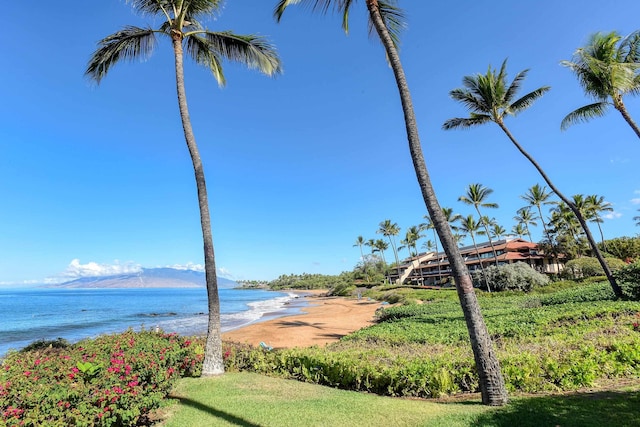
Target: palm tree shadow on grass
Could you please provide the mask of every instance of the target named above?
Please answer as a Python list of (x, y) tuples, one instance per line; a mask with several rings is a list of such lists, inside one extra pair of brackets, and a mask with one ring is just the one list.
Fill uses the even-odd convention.
[(625, 392), (621, 391), (605, 391), (593, 393), (577, 393), (569, 395), (558, 395), (520, 399), (515, 399), (506, 407), (480, 415), (473, 426), (501, 426), (537, 427), (552, 426), (572, 427), (607, 426), (628, 427), (640, 425), (640, 391)]
[[(178, 400), (181, 405), (191, 407), (212, 417), (224, 420), (231, 424), (246, 427), (260, 427), (260, 425), (239, 417), (228, 412), (222, 411), (211, 406), (206, 405), (198, 401), (183, 397), (177, 396), (171, 396), (171, 398)], [(209, 423), (203, 423), (203, 425), (207, 425)]]

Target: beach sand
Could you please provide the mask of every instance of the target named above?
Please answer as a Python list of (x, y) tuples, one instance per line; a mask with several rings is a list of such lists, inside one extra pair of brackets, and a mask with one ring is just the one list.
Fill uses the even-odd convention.
[(352, 332), (373, 324), (375, 310), (381, 307), (381, 303), (377, 301), (351, 299), (340, 297), (327, 297), (324, 292), (309, 292), (301, 293), (309, 304), (301, 309), (304, 314), (281, 317), (256, 323), (223, 333), (222, 339), (229, 342), (246, 343), (257, 346), (262, 342), (274, 348), (308, 347), (315, 345), (323, 345), (337, 341), (342, 337)]

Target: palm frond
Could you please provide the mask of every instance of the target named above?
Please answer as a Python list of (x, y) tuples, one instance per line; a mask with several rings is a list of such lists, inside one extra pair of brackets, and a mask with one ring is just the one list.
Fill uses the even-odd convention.
[(561, 130), (565, 130), (572, 125), (577, 123), (586, 122), (593, 118), (604, 116), (610, 104), (606, 102), (597, 102), (577, 109), (566, 116), (561, 123)]
[[(281, 63), (274, 46), (272, 46), (264, 37), (253, 35), (239, 35), (228, 31), (222, 32), (212, 32), (208, 31), (197, 34), (201, 37), (206, 40), (209, 49), (217, 55), (228, 60), (242, 63), (246, 65), (250, 68), (254, 68), (265, 74), (270, 76), (276, 74), (281, 73), (282, 69)], [(187, 33), (188, 37), (192, 35)]]
[(207, 40), (197, 35), (191, 35), (186, 38), (186, 51), (198, 64), (206, 66), (211, 71), (219, 86), (225, 86), (226, 82), (220, 59), (216, 52), (210, 49), (210, 46)]
[(174, 18), (179, 14), (183, 16), (213, 15), (217, 13), (222, 5), (223, 0), (191, 0), (187, 1), (167, 0), (126, 0), (136, 10), (144, 14), (154, 15), (161, 14), (168, 15)]
[[(506, 104), (511, 104), (511, 100), (514, 98), (516, 93), (520, 90), (522, 83), (526, 77), (530, 69), (525, 69), (517, 74), (509, 87), (505, 93), (504, 100)], [(506, 64), (506, 59), (505, 62)]]
[(99, 84), (101, 80), (108, 72), (111, 67), (122, 59), (128, 60), (139, 59), (144, 60), (148, 58), (154, 49), (156, 40), (155, 35), (156, 31), (149, 28), (146, 29), (133, 26), (127, 26), (121, 30), (99, 41), (98, 44), (99, 48), (95, 51), (89, 61), (85, 74), (95, 81)]
[(484, 98), (478, 93), (471, 90), (467, 90), (458, 88), (453, 90), (449, 93), (452, 99), (460, 102), (473, 112), (489, 113), (491, 111), (489, 106)]
[(472, 112), (471, 117), (467, 118), (456, 118), (450, 119), (445, 122), (442, 127), (443, 130), (460, 129), (466, 129), (489, 122), (492, 120), (491, 116), (482, 114), (473, 114)]
[(514, 102), (508, 107), (507, 111), (509, 114), (516, 115), (529, 107), (539, 98), (545, 93), (550, 90), (550, 86), (544, 86), (525, 95)]
[(287, 7), (291, 5), (301, 4), (312, 9), (312, 11), (319, 11), (322, 13), (326, 13), (330, 8), (332, 3), (336, 2), (336, 9), (338, 9), (343, 2), (350, 0), (283, 0), (279, 0), (274, 9), (274, 17), (279, 23), (283, 14)]
[[(402, 9), (396, 6), (396, 0), (379, 0), (378, 3), (380, 14), (390, 35), (396, 49), (400, 46), (400, 36), (402, 31), (406, 29), (406, 18)], [(371, 35), (373, 31), (372, 22), (369, 20), (369, 31)], [(353, 0), (349, 0), (350, 4)]]
[(640, 31), (635, 31), (623, 39), (620, 46), (621, 58), (623, 62), (632, 63), (640, 63)]

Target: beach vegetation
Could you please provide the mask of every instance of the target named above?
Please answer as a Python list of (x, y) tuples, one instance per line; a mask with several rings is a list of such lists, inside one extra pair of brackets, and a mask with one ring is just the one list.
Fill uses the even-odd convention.
[(507, 60), (505, 59), (498, 71), (489, 67), (486, 73), (463, 77), (463, 88), (458, 88), (450, 91), (450, 96), (455, 100), (463, 104), (470, 112), (469, 117), (448, 119), (442, 126), (444, 130), (459, 129), (466, 129), (491, 122), (495, 123), (503, 132), (521, 154), (531, 163), (554, 193), (560, 198), (570, 212), (574, 214), (582, 229), (592, 251), (600, 263), (615, 294), (621, 296), (621, 290), (604, 259), (590, 231), (584, 216), (575, 202), (568, 199), (556, 186), (537, 162), (516, 139), (505, 124), (505, 119), (509, 116), (514, 116), (524, 111), (551, 89), (547, 86), (540, 87), (517, 99), (515, 97), (528, 73), (528, 69), (518, 73), (510, 84), (507, 83), (507, 74), (506, 70)]
[(544, 286), (550, 282), (549, 277), (537, 271), (526, 263), (520, 262), (496, 266), (490, 266), (473, 274), (474, 284), (481, 289), (485, 284), (495, 291), (517, 290), (527, 292), (531, 291), (535, 287)]
[[(565, 265), (564, 269), (561, 274), (561, 277), (573, 280), (579, 280), (591, 277), (604, 275), (604, 271), (596, 258), (590, 257), (580, 257), (568, 261)], [(604, 257), (605, 261), (613, 273), (614, 272), (628, 265), (623, 261), (617, 258), (609, 257)]]
[(628, 263), (630, 263), (636, 260), (640, 260), (640, 236), (633, 237), (623, 236), (616, 238), (607, 240), (600, 246), (603, 251), (615, 257)]
[[(479, 391), (479, 382), (473, 356), (468, 346), (468, 333), (456, 295), (450, 291), (388, 286), (370, 290), (367, 295), (402, 294), (406, 303), (379, 309), (376, 314), (377, 323), (344, 337), (340, 342), (323, 347), (284, 349), (266, 352), (247, 346), (235, 346), (233, 352), (233, 370), (243, 370), (346, 389), (386, 395), (428, 398)], [(511, 291), (488, 294), (479, 291), (479, 299), (500, 360), (508, 390), (512, 392), (559, 392), (594, 386), (600, 382), (620, 378), (635, 378), (640, 376), (640, 335), (634, 326), (640, 319), (640, 312), (636, 302), (617, 299), (607, 282), (601, 278), (599, 282), (557, 282), (532, 287), (529, 292)]]
[[(476, 297), (471, 278), (433, 187), (424, 157), (415, 113), (409, 87), (399, 53), (400, 35), (406, 24), (403, 10), (397, 6), (397, 0), (366, 0), (365, 5), (371, 34), (376, 34), (384, 49), (386, 62), (392, 70), (402, 108), (409, 152), (425, 207), (447, 256), (465, 319), (479, 377), (480, 387), (484, 405), (504, 405), (509, 401), (499, 362)], [(326, 12), (333, 10), (342, 16), (342, 28), (346, 33), (349, 28), (349, 18), (356, 1), (278, 0), (273, 16), (280, 22), (286, 9), (291, 5), (302, 4), (310, 7), (314, 11)], [(399, 261), (394, 247), (397, 266)]]
[(183, 61), (185, 53), (198, 64), (210, 70), (219, 85), (223, 86), (226, 81), (222, 66), (223, 60), (236, 62), (271, 76), (281, 72), (281, 64), (274, 47), (262, 36), (236, 34), (229, 31), (211, 31), (203, 25), (203, 19), (217, 17), (222, 8), (222, 2), (215, 0), (204, 0), (189, 2), (178, 0), (158, 1), (128, 0), (134, 11), (140, 15), (156, 17), (160, 25), (156, 30), (150, 27), (143, 28), (129, 25), (99, 41), (97, 49), (90, 58), (85, 74), (98, 84), (117, 62), (145, 59), (151, 55), (157, 44), (157, 37), (171, 40), (174, 56), (176, 87), (179, 111), (185, 140), (191, 159), (196, 181), (204, 254), (209, 319), (205, 361), (202, 375), (216, 375), (224, 373), (220, 324), (218, 285), (207, 190), (203, 165), (192, 127), (186, 96)]
[(165, 399), (181, 376), (200, 376), (204, 354), (204, 340), (196, 341), (175, 335), (145, 331), (135, 332), (131, 330), (120, 334), (106, 335), (58, 347), (59, 340), (52, 341), (52, 345), (39, 341), (21, 351), (8, 354), (0, 366), (0, 425), (7, 426), (123, 426), (148, 425), (152, 411), (166, 403)]

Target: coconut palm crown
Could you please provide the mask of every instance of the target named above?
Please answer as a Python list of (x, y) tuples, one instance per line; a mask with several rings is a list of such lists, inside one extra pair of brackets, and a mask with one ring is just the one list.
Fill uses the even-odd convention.
[(568, 207), (578, 220), (585, 234), (593, 252), (603, 269), (616, 296), (621, 297), (622, 292), (595, 241), (582, 214), (574, 202), (562, 194), (539, 164), (524, 148), (515, 138), (503, 121), (507, 115), (516, 115), (530, 106), (536, 100), (549, 90), (548, 86), (541, 87), (515, 100), (513, 100), (529, 70), (525, 70), (518, 73), (511, 84), (507, 85), (506, 60), (502, 63), (499, 73), (489, 66), (487, 74), (479, 74), (463, 77), (463, 83), (464, 87), (452, 90), (450, 94), (453, 99), (460, 102), (470, 110), (470, 116), (466, 118), (456, 118), (446, 121), (443, 125), (443, 129), (447, 130), (461, 128), (466, 128), (491, 122), (496, 123), (516, 148), (536, 169), (551, 189)]
[(561, 129), (564, 130), (574, 124), (588, 121), (593, 118), (604, 116), (611, 104), (620, 113), (640, 139), (640, 130), (629, 114), (623, 101), (623, 95), (636, 95), (640, 93), (640, 31), (635, 32), (624, 38), (615, 31), (607, 33), (597, 33), (592, 35), (587, 45), (576, 50), (571, 61), (561, 61), (561, 65), (570, 68), (575, 74), (586, 95), (597, 101), (579, 108), (568, 114), (561, 122)]
[(214, 249), (204, 169), (190, 121), (185, 88), (183, 58), (185, 51), (197, 64), (205, 66), (211, 71), (219, 85), (226, 84), (221, 64), (224, 59), (242, 63), (250, 68), (255, 68), (267, 75), (273, 75), (281, 71), (280, 61), (273, 47), (262, 37), (251, 35), (237, 35), (230, 31), (216, 32), (207, 30), (199, 19), (215, 16), (223, 2), (219, 0), (127, 0), (134, 10), (142, 15), (155, 16), (161, 24), (157, 29), (127, 26), (99, 41), (97, 49), (90, 58), (85, 74), (99, 84), (114, 64), (124, 60), (145, 59), (150, 56), (157, 44), (157, 36), (165, 36), (171, 41), (174, 55), (177, 99), (186, 144), (192, 161), (197, 189), (204, 253), (206, 285), (208, 300), (208, 327), (202, 373), (203, 376), (224, 374), (220, 321), (220, 310)]

